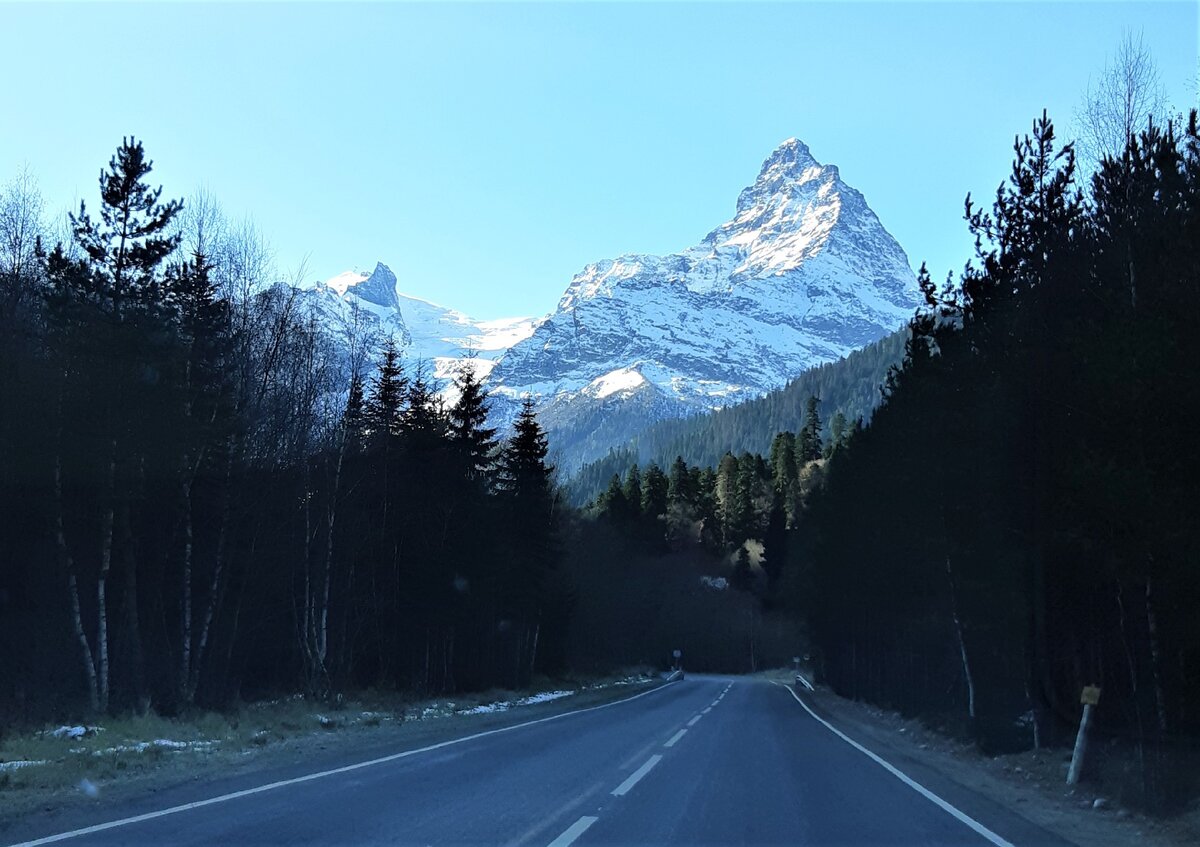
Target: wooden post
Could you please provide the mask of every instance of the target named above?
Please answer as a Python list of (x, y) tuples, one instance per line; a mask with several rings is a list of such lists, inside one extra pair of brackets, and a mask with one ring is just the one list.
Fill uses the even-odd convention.
[(1067, 777), (1067, 784), (1074, 785), (1078, 783), (1083, 769), (1087, 748), (1089, 727), (1093, 710), (1098, 704), (1100, 696), (1100, 688), (1096, 686), (1085, 686), (1081, 694), (1081, 702), (1083, 706), (1083, 711), (1072, 758)]

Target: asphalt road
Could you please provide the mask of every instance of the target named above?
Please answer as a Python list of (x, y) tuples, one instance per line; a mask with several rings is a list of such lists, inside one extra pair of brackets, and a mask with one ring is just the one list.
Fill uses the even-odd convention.
[(705, 676), (676, 682), (626, 701), (414, 751), (390, 752), (372, 763), (352, 762), (333, 770), (288, 774), (269, 783), (211, 784), (187, 788), (189, 795), (158, 794), (151, 800), (95, 811), (96, 819), (70, 832), (55, 832), (31, 819), (8, 833), (31, 843), (165, 845), (552, 845), (732, 844), (869, 845), (1068, 845), (1017, 815), (892, 752), (861, 749), (807, 710), (788, 688), (764, 682)]

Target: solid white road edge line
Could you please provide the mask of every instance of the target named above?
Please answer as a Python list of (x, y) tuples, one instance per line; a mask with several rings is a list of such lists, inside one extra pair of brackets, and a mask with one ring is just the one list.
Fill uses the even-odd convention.
[(698, 714), (688, 721), (688, 727), (693, 726), (701, 719), (702, 715)]
[(797, 674), (797, 679), (810, 691), (815, 691), (814, 686), (801, 674)]
[(256, 794), (394, 761), (423, 753), (490, 736), (536, 725), (629, 702), (662, 690), (668, 686), (668, 682), (654, 688), (620, 700), (553, 715), (547, 717), (473, 734), (427, 746), (285, 780), (278, 781), (202, 800), (78, 829), (12, 845), (10, 847), (34, 847), (104, 831)]
[(689, 731), (686, 729), (681, 729), (670, 738), (663, 746), (668, 748), (672, 747)]
[(776, 682), (781, 687), (785, 688), (805, 710), (815, 720), (839, 738), (878, 764), (902, 782), (958, 820), (998, 847), (1015, 847), (1011, 843), (903, 773), (884, 759), (852, 739), (816, 714), (792, 689), (782, 683)]
[(626, 794), (663, 758), (661, 754), (654, 754), (636, 771), (610, 793), (614, 796), (622, 796)]
[(550, 843), (548, 847), (567, 847), (571, 844), (593, 824), (599, 819), (595, 816), (583, 816)]

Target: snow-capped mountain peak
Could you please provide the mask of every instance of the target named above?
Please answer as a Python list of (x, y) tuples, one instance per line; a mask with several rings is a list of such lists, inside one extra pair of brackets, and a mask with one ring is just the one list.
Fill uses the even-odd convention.
[(370, 355), (375, 354), (384, 340), (390, 337), (398, 346), (409, 368), (428, 366), (431, 375), (444, 383), (446, 399), (453, 401), (454, 393), (450, 384), (462, 366), (470, 359), (477, 375), (485, 378), (501, 354), (533, 332), (534, 319), (521, 317), (478, 321), (458, 311), (399, 292), (396, 274), (386, 265), (378, 261), (372, 272), (344, 271), (325, 281), (308, 284), (300, 288), (328, 333), (344, 342), (347, 348), (364, 346)]
[[(755, 183), (742, 191), (736, 207), (739, 213), (765, 196), (783, 193), (790, 187), (807, 181), (818, 176), (823, 167), (812, 155), (807, 145), (795, 138), (790, 138), (779, 146), (764, 162)], [(836, 168), (831, 166), (832, 173), (836, 176)]]
[(532, 394), (540, 398), (544, 419), (565, 455), (560, 460), (567, 467), (603, 454), (609, 446), (654, 421), (750, 399), (779, 386), (809, 367), (836, 359), (894, 330), (909, 317), (920, 299), (905, 252), (881, 224), (860, 193), (843, 182), (837, 167), (820, 163), (802, 141), (792, 137), (779, 146), (764, 161), (754, 182), (739, 194), (733, 218), (713, 229), (695, 246), (667, 256), (629, 254), (587, 265), (568, 285), (555, 311), (499, 361), (489, 383), (500, 398)]

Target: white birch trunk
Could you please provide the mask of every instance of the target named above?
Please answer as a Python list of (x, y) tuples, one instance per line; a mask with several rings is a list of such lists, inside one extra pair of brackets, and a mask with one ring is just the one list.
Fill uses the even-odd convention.
[(949, 555), (946, 559), (946, 569), (951, 595), (952, 616), (958, 643), (962, 667), (968, 691), (968, 711), (969, 717), (972, 722), (976, 719), (976, 691), (972, 674), (962, 626), (957, 607), (956, 590)]

